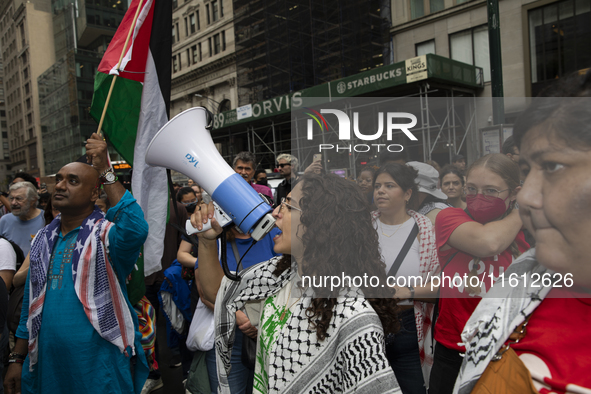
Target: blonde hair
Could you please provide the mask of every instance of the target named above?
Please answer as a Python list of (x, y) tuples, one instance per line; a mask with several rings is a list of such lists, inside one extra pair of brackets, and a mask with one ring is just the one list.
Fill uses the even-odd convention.
[(282, 160), (282, 159), (287, 161), (291, 166), (292, 167), (292, 171), (296, 171), (298, 167), (298, 159), (294, 156), (290, 154), (284, 153), (277, 156), (276, 161)]

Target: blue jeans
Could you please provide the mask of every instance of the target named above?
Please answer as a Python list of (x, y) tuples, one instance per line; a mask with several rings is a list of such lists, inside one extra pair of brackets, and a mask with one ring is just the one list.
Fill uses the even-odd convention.
[(416, 327), (414, 312), (414, 307), (399, 313), (401, 327), (399, 332), (395, 334), (394, 339), (391, 343), (386, 343), (386, 355), (395, 374), (403, 394), (426, 394), (426, 390), (420, 360)]
[[(241, 360), (241, 356), (243, 333), (236, 327), (235, 338), (233, 346), (231, 358), (231, 371), (228, 378), (231, 394), (252, 394), (253, 388), (254, 371), (243, 365)], [(218, 384), (215, 349), (215, 348), (207, 352), (206, 357), (206, 362), (209, 376), (210, 386), (212, 394), (217, 394)]]

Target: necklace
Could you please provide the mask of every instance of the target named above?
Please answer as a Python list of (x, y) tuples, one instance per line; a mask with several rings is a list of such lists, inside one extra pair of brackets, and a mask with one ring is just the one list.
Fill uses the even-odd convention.
[(285, 305), (283, 309), (282, 313), (280, 317), (280, 321), (282, 322), (284, 321), (286, 312), (298, 302), (301, 298), (303, 294), (303, 291), (302, 293), (298, 299), (288, 307), (289, 300), (291, 299), (291, 294), (293, 287), (293, 283), (291, 283), (290, 291)]
[(397, 229), (393, 233), (389, 235), (385, 233), (384, 232), (382, 228), (382, 224), (381, 220), (378, 219), (380, 228), (381, 234), (389, 238), (393, 236), (394, 236), (404, 223), (404, 222), (399, 225)]

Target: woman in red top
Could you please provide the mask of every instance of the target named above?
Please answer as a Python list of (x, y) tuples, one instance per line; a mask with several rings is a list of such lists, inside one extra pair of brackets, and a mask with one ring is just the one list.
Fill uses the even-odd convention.
[(436, 346), (430, 380), (430, 394), (451, 393), (463, 359), (464, 348), (460, 336), (466, 322), (494, 280), (500, 276), (516, 257), (529, 248), (521, 231), (522, 224), (518, 211), (513, 209), (520, 183), (519, 167), (503, 154), (491, 154), (478, 159), (468, 170), (465, 190), (467, 206), (467, 211), (457, 208), (449, 208), (440, 212), (435, 228), (439, 260), (442, 267), (439, 307), (439, 315), (435, 328)]
[[(543, 93), (547, 96), (535, 98), (515, 123), (514, 134), (515, 141), (520, 150), (520, 165), (525, 181), (518, 197), (519, 209), (524, 225), (535, 238), (536, 247), (520, 257), (505, 274), (504, 282), (499, 281), (481, 302), (466, 325), (462, 337), (468, 351), (455, 390), (461, 394), (473, 392), (477, 383), (483, 388), (482, 392), (497, 392), (516, 393), (511, 388), (520, 387), (519, 394), (532, 392), (547, 393), (591, 393), (591, 268), (591, 244), (589, 237), (591, 230), (591, 71), (584, 75), (573, 75), (561, 78)], [(514, 330), (527, 321), (527, 327), (518, 343), (509, 339)], [(510, 364), (510, 370), (505, 374), (497, 366), (502, 363)], [(485, 372), (489, 379), (478, 380)]]

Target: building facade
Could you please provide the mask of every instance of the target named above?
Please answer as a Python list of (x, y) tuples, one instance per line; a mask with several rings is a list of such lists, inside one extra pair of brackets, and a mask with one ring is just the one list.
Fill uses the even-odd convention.
[[(56, 62), (46, 69), (38, 80), (44, 155), (47, 174), (54, 174), (64, 165), (77, 159), (85, 153), (85, 142), (97, 129), (97, 123), (90, 117), (89, 112), (94, 90), (94, 78), (103, 54), (122, 19), (127, 8), (127, 4), (118, 0), (89, 1), (79, 2), (56, 0), (52, 1), (53, 28), (53, 38)], [(112, 150), (111, 160), (119, 160), (118, 154)]]
[(0, 56), (0, 137), (1, 135), (0, 144), (0, 191), (7, 191), (8, 186), (10, 179), (10, 152), (6, 114), (6, 107), (4, 89), (4, 74), (2, 58)]
[(37, 77), (55, 61), (52, 28), (51, 4), (49, 0), (5, 0), (0, 3), (0, 44), (4, 65), (4, 88), (12, 173), (24, 171), (38, 177), (45, 175), (41, 135)]
[(170, 113), (172, 117), (190, 107), (203, 106), (216, 113), (237, 107), (236, 66), (234, 22), (234, 12), (232, 0), (188, 0), (182, 3), (183, 0), (173, 0), (173, 24), (172, 29), (173, 43), (171, 95), (171, 104)]

